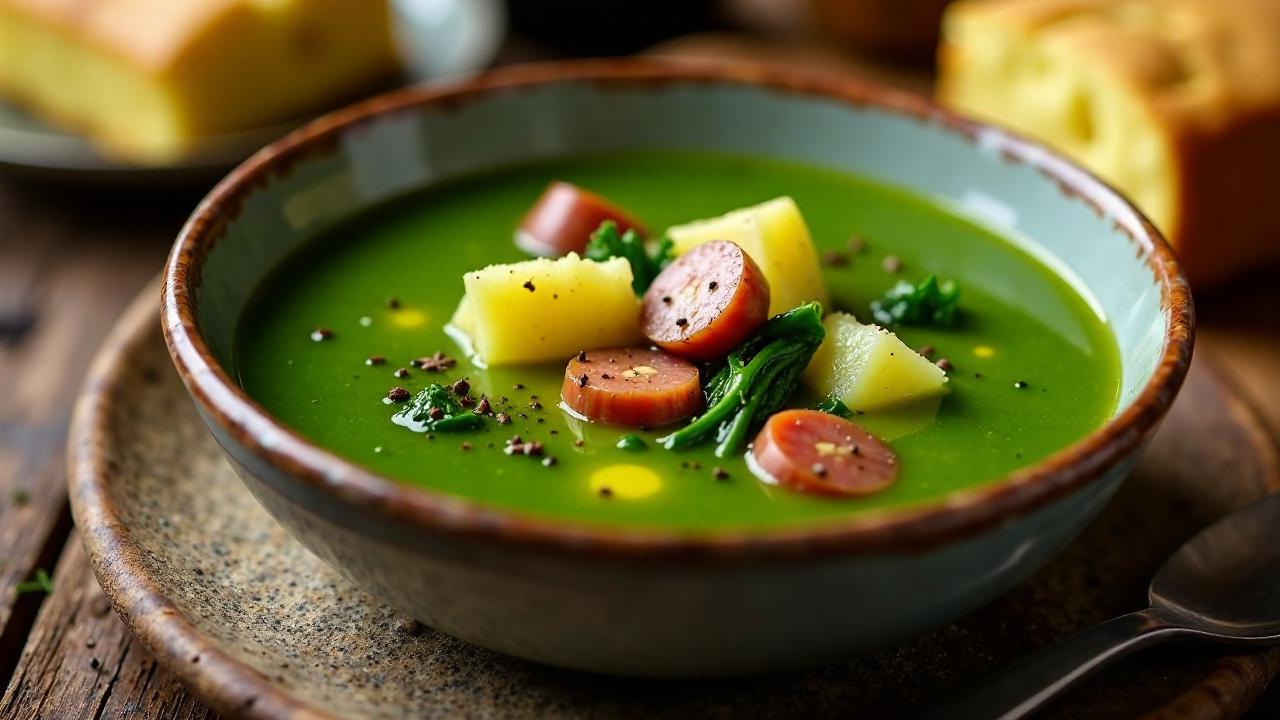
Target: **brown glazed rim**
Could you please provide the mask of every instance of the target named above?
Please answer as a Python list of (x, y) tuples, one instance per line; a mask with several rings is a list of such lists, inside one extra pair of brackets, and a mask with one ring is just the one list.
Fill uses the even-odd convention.
[[(228, 175), (203, 200), (180, 233), (164, 271), (162, 323), (166, 343), (181, 378), (204, 414), (261, 460), (307, 489), (396, 522), (432, 532), (510, 542), (554, 552), (654, 558), (738, 558), (791, 557), (820, 553), (878, 553), (919, 551), (981, 532), (1009, 518), (1034, 511), (1092, 483), (1142, 446), (1169, 408), (1187, 373), (1193, 350), (1194, 314), (1190, 290), (1172, 251), (1153, 225), (1117, 192), (1057, 154), (1015, 134), (951, 114), (927, 100), (858, 81), (815, 76), (758, 65), (710, 65), (611, 59), (536, 64), (497, 70), (446, 88), (410, 88), (379, 96), (321, 118), (260, 151)], [(1108, 207), (1133, 214), (1136, 223), (1115, 222), (1145, 260), (1160, 288), (1165, 327), (1159, 367), (1129, 407), (1084, 439), (1034, 465), (978, 487), (952, 493), (936, 501), (889, 510), (859, 513), (846, 520), (778, 529), (680, 532), (651, 529), (631, 530), (559, 521), (479, 504), (458, 497), (406, 485), (374, 473), (317, 446), (277, 422), (230, 378), (211, 353), (196, 322), (202, 264), (246, 199), (272, 176), (286, 175), (298, 162), (330, 151), (345, 132), (384, 115), (426, 109), (446, 112), (483, 97), (557, 82), (656, 90), (674, 86), (738, 85), (863, 107), (870, 106), (998, 149), (1005, 161), (1030, 165), (1059, 186), (1068, 200), (1085, 203), (1101, 216)]]

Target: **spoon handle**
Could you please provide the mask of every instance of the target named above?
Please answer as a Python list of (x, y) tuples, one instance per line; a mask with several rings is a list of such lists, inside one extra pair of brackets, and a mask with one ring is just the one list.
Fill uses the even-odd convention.
[(1155, 611), (1147, 609), (1110, 620), (1049, 646), (977, 680), (973, 685), (930, 705), (918, 718), (963, 718), (975, 720), (1012, 720), (1025, 717), (1080, 680), (1111, 662), (1137, 649), (1170, 638), (1178, 633), (1178, 628), (1166, 624)]

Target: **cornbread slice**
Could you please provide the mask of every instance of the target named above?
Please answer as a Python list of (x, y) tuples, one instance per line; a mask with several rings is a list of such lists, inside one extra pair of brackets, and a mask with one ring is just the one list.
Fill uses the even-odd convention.
[(196, 139), (260, 127), (307, 113), (392, 73), (396, 66), (386, 0), (0, 0), (0, 94), (44, 117), (87, 134), (112, 155), (141, 163), (162, 163), (182, 155)]
[(1280, 257), (1280, 205), (1274, 198), (1280, 183), (1280, 1), (1271, 0), (964, 0), (951, 6), (944, 21), (938, 94), (944, 105), (1035, 135), (1070, 155), (1130, 196), (1171, 240), (1195, 283), (1215, 282), (1246, 266)]

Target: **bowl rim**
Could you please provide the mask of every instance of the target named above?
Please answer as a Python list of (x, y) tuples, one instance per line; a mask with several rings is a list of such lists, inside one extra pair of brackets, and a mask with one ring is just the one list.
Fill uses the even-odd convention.
[[(979, 533), (1017, 515), (1026, 514), (1093, 482), (1141, 448), (1170, 406), (1187, 373), (1194, 346), (1194, 308), (1188, 284), (1170, 246), (1150, 221), (1116, 190), (1057, 153), (1015, 133), (951, 113), (924, 98), (862, 81), (761, 65), (695, 63), (633, 59), (563, 61), (506, 67), (446, 86), (408, 88), (376, 96), (313, 121), (259, 151), (230, 173), (202, 200), (178, 236), (164, 270), (161, 319), (165, 341), (179, 375), (204, 417), (273, 469), (310, 491), (417, 530), (520, 544), (552, 552), (640, 557), (756, 559), (832, 553), (917, 552)], [(978, 486), (956, 491), (932, 500), (891, 509), (858, 512), (845, 519), (776, 528), (697, 531), (594, 525), (550, 518), (476, 502), (457, 496), (401, 483), (367, 469), (317, 445), (279, 423), (236, 384), (214, 357), (196, 322), (202, 263), (244, 203), (270, 176), (287, 174), (297, 162), (332, 149), (345, 132), (384, 115), (427, 109), (450, 109), (496, 93), (533, 86), (570, 83), (649, 88), (677, 85), (737, 85), (873, 108), (912, 121), (929, 123), (972, 142), (995, 148), (1005, 161), (1029, 165), (1058, 185), (1068, 200), (1087, 203), (1100, 217), (1109, 209), (1133, 216), (1134, 224), (1112, 218), (1146, 262), (1160, 288), (1164, 329), (1158, 366), (1129, 407), (1080, 440), (1033, 465)]]

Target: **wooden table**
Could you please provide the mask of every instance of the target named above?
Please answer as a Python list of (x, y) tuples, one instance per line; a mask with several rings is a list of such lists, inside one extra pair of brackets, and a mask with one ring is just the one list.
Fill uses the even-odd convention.
[[(0, 719), (121, 717), (178, 719), (215, 717), (214, 713), (196, 700), (129, 635), (102, 596), (70, 522), (65, 487), (63, 448), (69, 416), (81, 378), (98, 344), (119, 311), (160, 268), (170, 243), (196, 196), (157, 197), (152, 190), (118, 194), (33, 186), (19, 179), (0, 177), (0, 680), (6, 689), (0, 702)], [(1280, 284), (1262, 273), (1255, 280), (1199, 298), (1203, 331), (1197, 356), (1213, 356), (1248, 393), (1276, 429), (1280, 426)], [(51, 569), (54, 592), (14, 595), (14, 587), (41, 567)], [(1250, 718), (1280, 717), (1280, 690), (1272, 688)]]

